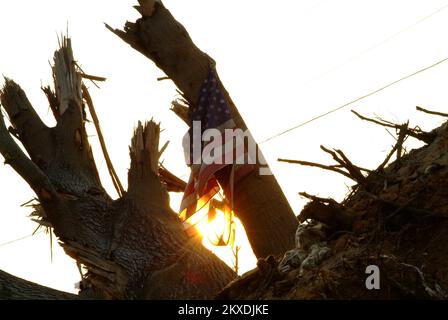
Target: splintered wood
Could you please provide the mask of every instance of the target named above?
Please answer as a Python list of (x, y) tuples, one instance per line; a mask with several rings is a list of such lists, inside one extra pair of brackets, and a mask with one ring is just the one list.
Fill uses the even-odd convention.
[(69, 107), (70, 102), (75, 102), (80, 109), (82, 105), (81, 77), (75, 69), (75, 63), (71, 43), (71, 38), (63, 37), (60, 49), (55, 52), (54, 59), (53, 74), (56, 96), (59, 102), (59, 115), (63, 115)]
[(159, 147), (160, 127), (161, 126), (152, 121), (146, 122), (143, 126), (140, 120), (137, 127), (135, 130), (131, 145), (131, 152), (134, 156), (137, 163), (141, 163), (145, 162), (144, 155), (147, 155), (149, 161), (148, 166), (153, 174), (158, 174), (159, 166)]

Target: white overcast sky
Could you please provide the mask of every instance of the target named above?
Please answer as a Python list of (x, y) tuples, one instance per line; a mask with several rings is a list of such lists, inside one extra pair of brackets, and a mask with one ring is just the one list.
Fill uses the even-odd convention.
[[(262, 141), (269, 137), (434, 63), (448, 56), (448, 8), (435, 12), (448, 5), (448, 0), (273, 0), (192, 0), (186, 1), (164, 0), (165, 4), (186, 27), (196, 44), (215, 59), (222, 79), (257, 141)], [(139, 16), (132, 6), (136, 1), (76, 0), (1, 0), (0, 5), (0, 73), (19, 82), (37, 111), (48, 124), (54, 123), (40, 85), (51, 83), (49, 63), (57, 46), (57, 34), (65, 31), (68, 23), (76, 58), (87, 73), (107, 77), (107, 82), (91, 90), (111, 156), (122, 182), (126, 182), (128, 163), (128, 147), (133, 127), (137, 121), (153, 117), (163, 124), (162, 143), (169, 139), (171, 143), (164, 156), (166, 167), (187, 180), (188, 169), (183, 162), (181, 138), (188, 128), (169, 111), (170, 102), (176, 94), (174, 85), (170, 81), (156, 82), (163, 72), (104, 28), (103, 22), (120, 28), (126, 20), (133, 20)], [(381, 162), (393, 144), (393, 138), (382, 128), (358, 121), (349, 111), (355, 109), (367, 115), (378, 115), (397, 122), (410, 120), (411, 124), (430, 129), (442, 123), (442, 119), (415, 112), (416, 105), (447, 112), (448, 108), (448, 62), (346, 108), (262, 145), (263, 151), (297, 215), (305, 202), (297, 194), (302, 191), (340, 199), (346, 194), (348, 181), (332, 173), (275, 162), (278, 157), (331, 163), (331, 159), (320, 151), (319, 145), (340, 148), (358, 165), (372, 169)], [(42, 234), (6, 245), (1, 244), (31, 234), (36, 225), (27, 218), (30, 211), (19, 206), (34, 197), (28, 187), (10, 167), (0, 165), (0, 269), (30, 280), (73, 293), (79, 275), (73, 262), (55, 244), (53, 262), (50, 261), (49, 237)], [(98, 164), (106, 187), (115, 197), (102, 156), (96, 152)], [(94, 148), (98, 152), (98, 144), (94, 135), (91, 141)], [(418, 147), (418, 143), (410, 142), (409, 147)], [(177, 207), (178, 197), (172, 201)]]

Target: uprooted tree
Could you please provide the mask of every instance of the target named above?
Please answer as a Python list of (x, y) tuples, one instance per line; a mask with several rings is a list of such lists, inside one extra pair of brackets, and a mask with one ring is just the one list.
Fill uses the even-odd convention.
[[(211, 298), (236, 276), (233, 271), (201, 245), (200, 240), (187, 236), (177, 215), (170, 209), (168, 191), (173, 186), (169, 182), (177, 179), (159, 166), (159, 126), (151, 121), (137, 126), (130, 147), (131, 163), (128, 176), (128, 188), (126, 192), (114, 181), (122, 196), (114, 201), (102, 187), (85, 128), (86, 110), (92, 102), (82, 78), (90, 78), (77, 68), (69, 39), (64, 38), (60, 48), (55, 53), (53, 70), (54, 90), (49, 87), (43, 88), (58, 125), (50, 129), (40, 119), (22, 89), (12, 80), (6, 79), (1, 94), (1, 102), (13, 127), (7, 128), (3, 116), (0, 116), (0, 151), (6, 162), (29, 184), (39, 200), (34, 215), (42, 226), (52, 227), (66, 253), (88, 269), (81, 282), (80, 296), (102, 298), (183, 298)], [(121, 38), (156, 63), (175, 82), (191, 109), (195, 107), (199, 91), (213, 60), (195, 46), (185, 30), (160, 2), (144, 1), (144, 5), (136, 7), (143, 16), (134, 23), (126, 23), (125, 31), (113, 30)], [(234, 210), (243, 223), (256, 256), (280, 255), (293, 246), (295, 231), (298, 223), (275, 178), (258, 174), (256, 170), (235, 187)], [(21, 298), (67, 298), (67, 294), (60, 293), (19, 280), (4, 273), (0, 273), (0, 297)], [(246, 125), (226, 92), (237, 127), (247, 129)], [(220, 172), (217, 179), (225, 185), (228, 172)], [(13, 136), (21, 142), (27, 153), (22, 151)], [(179, 110), (178, 114), (190, 114), (191, 110)]]

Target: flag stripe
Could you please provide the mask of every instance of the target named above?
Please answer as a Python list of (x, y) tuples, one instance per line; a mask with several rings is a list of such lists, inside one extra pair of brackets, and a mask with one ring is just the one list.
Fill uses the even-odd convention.
[[(229, 141), (225, 141), (225, 134), (227, 129), (237, 129), (224, 93), (222, 92), (219, 80), (213, 67), (210, 67), (209, 74), (200, 90), (198, 102), (191, 115), (191, 127), (183, 139), (183, 144), (186, 162), (190, 165), (191, 173), (189, 181), (185, 190), (180, 209), (180, 216), (184, 223), (184, 227), (189, 235), (194, 234), (194, 226), (190, 223), (191, 217), (213, 198), (219, 190), (219, 185), (215, 176), (218, 171), (230, 165), (234, 166), (234, 173), (233, 182), (237, 182), (252, 171), (254, 166), (245, 161), (250, 159), (244, 146), (244, 139), (233, 138)], [(199, 140), (202, 149), (213, 150), (213, 155), (209, 155), (205, 164), (202, 154), (200, 159), (193, 159), (193, 144), (198, 142), (194, 140)], [(204, 143), (202, 139), (203, 133), (209, 129), (216, 129), (221, 135), (221, 139), (214, 140)], [(226, 188), (225, 195), (232, 204), (233, 197), (232, 188)], [(193, 129), (198, 130), (196, 121), (199, 121), (201, 137), (193, 136)], [(225, 164), (226, 160), (232, 159), (232, 163)], [(235, 164), (241, 161), (243, 164)], [(229, 185), (231, 180), (229, 176)]]

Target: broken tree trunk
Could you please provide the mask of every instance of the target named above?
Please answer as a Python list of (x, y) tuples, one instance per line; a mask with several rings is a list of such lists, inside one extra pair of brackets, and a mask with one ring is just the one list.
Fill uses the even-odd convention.
[[(134, 23), (127, 22), (123, 31), (112, 28), (106, 25), (109, 29), (134, 48), (151, 60), (168, 75), (182, 92), (186, 101), (188, 101), (190, 108), (195, 108), (198, 98), (200, 88), (207, 76), (210, 65), (214, 65), (214, 61), (194, 44), (185, 29), (171, 14), (160, 1), (151, 1), (148, 8), (136, 7), (143, 17)], [(258, 170), (261, 166), (258, 158), (256, 169), (248, 176), (235, 186), (234, 211), (243, 223), (253, 250), (257, 257), (263, 257), (273, 254), (282, 254), (294, 245), (294, 236), (298, 223), (274, 175), (260, 175)], [(224, 87), (220, 84), (232, 111), (233, 117), (237, 126), (244, 130), (248, 130), (245, 123)], [(217, 178), (221, 184), (228, 185), (228, 175), (223, 172)]]
[[(187, 237), (177, 216), (170, 208), (167, 187), (159, 180), (159, 126), (152, 121), (136, 127), (130, 150), (131, 163), (128, 179), (128, 189), (119, 200), (114, 200), (106, 193), (100, 181), (85, 128), (85, 103), (82, 98), (88, 96), (74, 61), (69, 39), (64, 38), (62, 46), (55, 54), (53, 71), (55, 83), (55, 92), (48, 88), (44, 89), (58, 124), (53, 128), (47, 127), (40, 119), (22, 89), (12, 81), (7, 79), (0, 95), (2, 105), (8, 115), (13, 127), (8, 130), (0, 111), (0, 152), (6, 161), (30, 186), (38, 196), (40, 209), (34, 213), (44, 226), (51, 226), (67, 254), (86, 267), (87, 271), (81, 282), (81, 295), (99, 298), (130, 299), (210, 299), (235, 276), (234, 272), (213, 254), (201, 245), (200, 239)], [(20, 148), (12, 137), (11, 132), (19, 139), (28, 153), (29, 158)]]
[(18, 278), (0, 270), (0, 300), (26, 300), (30, 299), (37, 300), (75, 300), (80, 298), (75, 295), (63, 292), (46, 287)]

